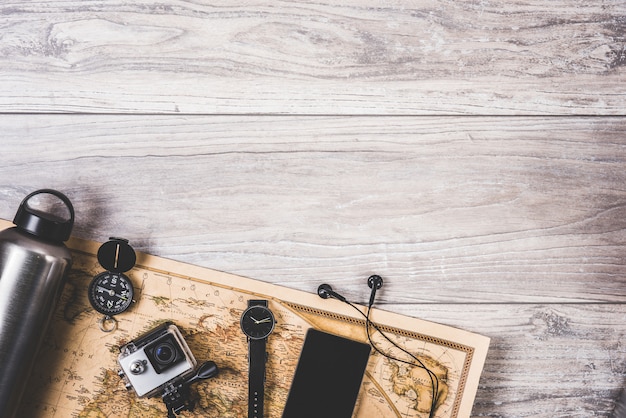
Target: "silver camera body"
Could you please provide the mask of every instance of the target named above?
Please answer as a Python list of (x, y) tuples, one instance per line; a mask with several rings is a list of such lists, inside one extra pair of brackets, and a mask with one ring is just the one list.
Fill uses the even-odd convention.
[(175, 381), (184, 380), (194, 374), (196, 361), (178, 328), (171, 321), (160, 325), (121, 347), (118, 362), (121, 369), (119, 373), (126, 382), (126, 389), (134, 389), (138, 397), (151, 397), (163, 394), (165, 387)]

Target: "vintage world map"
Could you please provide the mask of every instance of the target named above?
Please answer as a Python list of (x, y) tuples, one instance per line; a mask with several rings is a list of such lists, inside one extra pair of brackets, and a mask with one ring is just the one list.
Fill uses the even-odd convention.
[[(249, 299), (268, 299), (277, 320), (276, 327), (268, 342), (265, 415), (270, 418), (280, 418), (285, 403), (307, 329), (311, 327), (366, 342), (365, 322), (359, 313), (334, 300), (323, 300), (315, 295), (144, 254), (138, 254), (138, 263), (128, 274), (136, 291), (133, 307), (117, 316), (118, 328), (109, 334), (100, 330), (98, 320), (103, 316), (92, 309), (87, 299), (87, 287), (92, 277), (102, 270), (94, 255), (100, 244), (74, 239), (69, 243), (73, 250), (74, 264), (30, 380), (19, 416), (67, 418), (142, 417), (166, 417), (166, 409), (160, 398), (138, 398), (132, 390), (128, 391), (117, 373), (119, 347), (162, 322), (173, 321), (179, 328), (199, 363), (210, 359), (218, 365), (219, 376), (194, 384), (191, 389), (197, 401), (194, 411), (181, 413), (183, 417), (208, 417), (241, 418), (247, 415), (247, 343), (238, 321)], [(489, 343), (488, 338), (453, 328), (373, 309), (370, 317), (395, 342), (417, 356), (439, 379), (439, 400), (436, 417), (469, 417)], [(358, 418), (375, 417), (423, 418), (428, 416), (432, 391), (428, 376), (423, 368), (390, 359), (373, 350), (366, 370), (354, 416)], [(392, 346), (377, 332), (373, 332), (373, 341), (382, 351), (397, 359), (411, 361), (410, 357)]]

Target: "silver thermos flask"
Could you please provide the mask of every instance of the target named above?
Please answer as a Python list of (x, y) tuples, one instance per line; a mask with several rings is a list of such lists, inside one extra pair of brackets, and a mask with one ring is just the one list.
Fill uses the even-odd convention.
[[(18, 408), (36, 357), (62, 290), (66, 275), (71, 265), (71, 253), (63, 242), (69, 239), (74, 221), (74, 209), (68, 198), (57, 190), (43, 189), (34, 192), (25, 197), (18, 209), (13, 222), (16, 226), (0, 231), (0, 418), (13, 418)], [(53, 195), (40, 197), (34, 200), (47, 202), (51, 209), (56, 207), (49, 202), (56, 203), (60, 200), (66, 207), (67, 219), (57, 210), (44, 210), (32, 207), (29, 202), (35, 195)]]

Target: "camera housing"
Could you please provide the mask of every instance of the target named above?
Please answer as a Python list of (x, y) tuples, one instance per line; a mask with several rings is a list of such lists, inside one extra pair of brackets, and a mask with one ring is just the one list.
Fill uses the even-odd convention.
[(117, 362), (121, 368), (120, 375), (126, 382), (127, 389), (134, 389), (138, 397), (152, 397), (163, 394), (166, 386), (176, 381), (184, 381), (194, 374), (196, 361), (178, 328), (171, 322), (167, 322), (160, 325), (121, 347)]

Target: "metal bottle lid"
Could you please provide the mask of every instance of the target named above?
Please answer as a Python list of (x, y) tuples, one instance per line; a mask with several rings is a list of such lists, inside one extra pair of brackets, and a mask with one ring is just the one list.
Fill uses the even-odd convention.
[[(41, 238), (58, 242), (66, 241), (69, 239), (74, 223), (74, 209), (69, 199), (62, 193), (52, 189), (40, 189), (26, 196), (20, 205), (16, 213), (13, 223), (19, 228)], [(55, 214), (46, 212), (32, 208), (28, 205), (28, 201), (34, 196), (41, 194), (49, 194), (55, 196), (63, 202), (69, 211), (69, 220)]]

